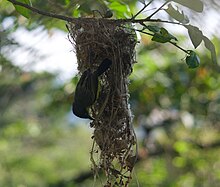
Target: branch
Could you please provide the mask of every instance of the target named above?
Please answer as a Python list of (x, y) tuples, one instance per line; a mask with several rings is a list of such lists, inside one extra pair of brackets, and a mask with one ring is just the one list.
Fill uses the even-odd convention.
[[(156, 19), (149, 19), (149, 17), (142, 19), (138, 19), (131, 21), (133, 20), (129, 20), (133, 23), (140, 23), (140, 24), (144, 22), (154, 22), (163, 23), (174, 24), (178, 25), (185, 26), (185, 25), (179, 22), (170, 21), (166, 20)], [(126, 22), (126, 19), (125, 20)]]
[(189, 54), (188, 50), (185, 49), (176, 44), (175, 42), (169, 41), (169, 43), (173, 45), (183, 51), (187, 54)]
[[(75, 18), (66, 16), (53, 13), (43, 11), (29, 5), (21, 2), (19, 2), (16, 0), (6, 0), (8, 1), (15, 5), (21, 6), (32, 11), (32, 12), (45, 16), (62, 20), (69, 22), (73, 22), (78, 20), (80, 19), (86, 21), (86, 20), (89, 21), (94, 20), (94, 18)], [(101, 19), (109, 22), (120, 23), (124, 23), (128, 22), (135, 23), (152, 22), (157, 22), (164, 23), (175, 24), (179, 25), (184, 26), (184, 25), (178, 22), (174, 22), (165, 20), (157, 19), (150, 19), (150, 17), (151, 17), (158, 12), (160, 8), (156, 10), (153, 14), (146, 18), (142, 19), (134, 19), (144, 8), (136, 14), (133, 18), (129, 19), (109, 19), (101, 18)], [(144, 6), (148, 6), (149, 2), (147, 5)]]
[[(142, 19), (135, 19), (137, 20), (133, 19), (144, 10), (152, 1), (151, 1), (142, 8), (133, 18), (129, 19), (110, 19), (112, 20), (102, 18), (102, 20), (104, 20), (117, 23), (123, 23), (127, 22), (138, 23), (143, 24), (143, 22), (155, 22), (166, 23), (182, 25), (183, 27), (183, 24), (176, 22), (172, 22), (164, 20), (156, 19), (149, 19), (154, 15), (158, 12), (158, 11), (162, 9), (162, 7), (166, 5), (169, 1), (170, 0), (168, 0), (159, 8), (156, 11), (146, 18)], [(30, 10), (35, 13), (49, 17), (50, 17), (62, 20), (69, 22), (73, 22), (78, 20), (80, 20), (78, 19), (86, 21), (84, 20), (90, 21), (95, 19), (93, 18), (74, 18), (66, 16), (48, 12), (43, 11), (33, 7), (21, 2), (19, 2), (15, 0), (7, 0), (10, 2), (15, 5), (21, 6), (26, 8)], [(175, 43), (170, 41), (169, 43), (170, 43), (178, 48), (188, 54), (188, 51), (182, 48)], [(151, 33), (148, 33), (141, 30), (135, 30), (145, 34), (153, 36)]]
[(21, 6), (26, 8), (30, 10), (35, 13), (49, 17), (50, 17), (66, 21), (70, 22), (75, 20), (79, 18), (74, 18), (66, 16), (53, 13), (43, 11), (28, 5), (29, 4), (27, 4), (20, 2), (19, 2), (15, 0), (7, 0), (10, 2), (15, 5)]
[(144, 11), (145, 8), (150, 5), (153, 1), (154, 0), (151, 0), (151, 1), (144, 5), (144, 7), (133, 16), (132, 19), (133, 20), (143, 11)]
[[(187, 54), (189, 54), (189, 52), (185, 49), (181, 47), (174, 42), (170, 41), (167, 42), (173, 45), (183, 51)], [(132, 29), (139, 32), (145, 34), (152, 36), (154, 36), (154, 34), (146, 32), (142, 30), (136, 29)]]
[(167, 1), (160, 6), (162, 7), (160, 7), (154, 12), (149, 16), (148, 15), (148, 19), (150, 19), (152, 17), (163, 8), (166, 4), (170, 2), (170, 0)]

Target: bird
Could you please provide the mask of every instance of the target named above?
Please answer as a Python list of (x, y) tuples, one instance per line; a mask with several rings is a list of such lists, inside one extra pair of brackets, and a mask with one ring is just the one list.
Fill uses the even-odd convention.
[(111, 59), (105, 58), (99, 66), (93, 73), (90, 68), (84, 71), (77, 84), (75, 92), (74, 100), (72, 106), (72, 110), (73, 114), (80, 118), (95, 120), (89, 114), (88, 109), (93, 105), (97, 98), (98, 92), (98, 83), (99, 85), (98, 77), (101, 75), (110, 68), (110, 67), (112, 63)]

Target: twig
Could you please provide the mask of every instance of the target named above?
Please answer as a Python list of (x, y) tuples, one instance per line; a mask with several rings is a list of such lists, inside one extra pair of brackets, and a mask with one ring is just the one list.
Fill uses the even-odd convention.
[[(63, 20), (69, 22), (73, 22), (79, 20), (90, 21), (98, 18), (75, 18), (66, 16), (53, 13), (49, 12), (46, 12), (38, 9), (27, 4), (20, 2), (19, 2), (16, 0), (6, 0), (8, 1), (15, 5), (21, 6), (26, 8), (30, 10), (35, 13), (49, 17), (58, 19)], [(135, 23), (152, 22), (156, 22), (165, 23), (175, 24), (184, 26), (184, 25), (178, 22), (173, 22), (165, 20), (157, 19), (150, 19), (153, 15), (157, 13), (160, 8), (153, 13), (153, 14), (146, 18), (142, 19), (133, 19), (139, 14), (140, 10), (133, 18), (129, 19), (108, 19), (100, 18), (106, 21), (117, 23), (124, 23), (128, 22)], [(148, 6), (149, 2), (147, 5), (144, 6)], [(168, 0), (166, 3), (169, 2)]]
[(175, 42), (169, 41), (169, 43), (170, 43), (176, 47), (183, 51), (187, 54), (189, 54), (189, 51), (184, 49), (184, 48), (181, 47), (176, 44)]
[(73, 21), (78, 19), (79, 18), (74, 18), (66, 16), (53, 13), (43, 11), (28, 5), (29, 4), (27, 4), (20, 2), (19, 2), (15, 0), (7, 0), (10, 2), (15, 5), (21, 6), (26, 8), (32, 11), (33, 12), (37, 13), (41, 15), (44, 15), (45, 16), (54, 18), (59, 19), (66, 21)]
[(170, 21), (166, 20), (156, 19), (150, 19), (147, 17), (148, 18), (141, 19), (137, 19), (132, 22), (133, 23), (139, 23), (148, 22), (152, 22), (165, 23), (178, 25), (185, 26), (185, 25), (179, 22)]
[(144, 7), (133, 16), (132, 19), (133, 20), (142, 12), (143, 12), (145, 8), (151, 4), (154, 0), (151, 0), (151, 1), (144, 5)]
[[(181, 47), (174, 42), (170, 41), (168, 41), (168, 42), (178, 48), (183, 51), (187, 54), (189, 54), (189, 52), (185, 49)], [(154, 36), (154, 34), (147, 32), (146, 32), (142, 30), (136, 29), (132, 29), (139, 32), (145, 34), (152, 36)]]
[(158, 9), (149, 16), (148, 15), (148, 19), (149, 19), (153, 16), (159, 11), (168, 3), (171, 1), (169, 0), (167, 1), (161, 5)]
[[(122, 27), (125, 28), (130, 29), (134, 31), (140, 32), (141, 33), (146, 34), (150, 36), (154, 36), (154, 34), (138, 29), (134, 29), (132, 28)], [(189, 51), (181, 47), (174, 42), (170, 41), (168, 41), (168, 42), (178, 48), (183, 51), (187, 54), (189, 54)]]
[[(177, 22), (173, 22), (165, 20), (156, 19), (152, 19), (150, 18), (158, 12), (158, 11), (162, 9), (162, 7), (166, 5), (171, 0), (166, 1), (161, 7), (156, 10), (156, 11), (146, 18), (142, 19), (135, 19), (137, 20), (133, 19), (144, 10), (153, 0), (152, 0), (142, 8), (133, 18), (129, 19), (117, 19), (119, 20), (111, 19), (113, 20), (106, 19), (104, 20), (117, 23), (130, 22), (134, 23), (138, 23), (143, 24), (143, 22), (154, 22), (167, 23), (180, 25), (185, 26), (182, 24)], [(41, 15), (58, 19), (70, 22), (72, 22), (76, 21), (80, 19), (86, 21), (84, 20), (91, 21), (89, 20), (94, 20), (94, 18), (74, 18), (66, 16), (44, 11), (38, 9), (21, 2), (19, 2), (15, 0), (7, 0), (10, 2), (15, 5), (21, 6), (26, 8), (32, 11)], [(188, 51), (177, 45), (175, 42), (169, 41), (169, 43), (170, 43), (178, 48), (188, 54)], [(145, 32), (142, 30), (135, 30), (137, 31), (148, 35), (153, 36), (153, 34), (146, 32)]]

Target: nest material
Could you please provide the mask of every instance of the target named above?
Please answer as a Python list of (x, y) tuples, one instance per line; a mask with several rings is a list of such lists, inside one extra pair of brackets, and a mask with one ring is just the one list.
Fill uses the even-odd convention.
[[(110, 22), (108, 20), (96, 19), (92, 19), (88, 21), (69, 23), (68, 27), (70, 32), (71, 40), (74, 46), (78, 62), (78, 69), (80, 73), (82, 73), (89, 68), (93, 71), (95, 71), (102, 61), (106, 58), (112, 59), (112, 64), (109, 70), (100, 76), (100, 89), (97, 100), (91, 108), (91, 113), (94, 119), (90, 126), (94, 128), (93, 143), (91, 154), (91, 160), (95, 171), (98, 169), (103, 169), (107, 177), (107, 181), (105, 186), (110, 186), (114, 185), (127, 186), (131, 177), (131, 173), (134, 166), (136, 155), (136, 137), (132, 125), (132, 116), (128, 102), (129, 96), (128, 87), (129, 81), (128, 77), (132, 71), (132, 67), (135, 62), (135, 54), (134, 50), (136, 43), (136, 35), (127, 28), (128, 25)], [(99, 159), (95, 161), (94, 157), (97, 153)]]

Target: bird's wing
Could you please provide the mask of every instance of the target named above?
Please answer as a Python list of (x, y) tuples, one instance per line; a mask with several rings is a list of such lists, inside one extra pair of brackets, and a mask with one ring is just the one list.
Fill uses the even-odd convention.
[(98, 86), (98, 78), (97, 74), (92, 73), (90, 70), (88, 70), (84, 72), (79, 81), (76, 88), (75, 93), (74, 102), (78, 104), (76, 105), (83, 107), (81, 108), (86, 108), (91, 106), (94, 102), (96, 98)]
[(107, 59), (104, 59), (97, 69), (96, 72), (99, 77), (101, 75), (111, 66), (112, 62), (110, 59), (106, 58)]
[(89, 98), (88, 99), (90, 102), (89, 101), (90, 105), (90, 106), (95, 102), (97, 94), (98, 88), (98, 75), (94, 73), (92, 73), (87, 77), (87, 81), (85, 81), (86, 87), (85, 85), (87, 93)]

